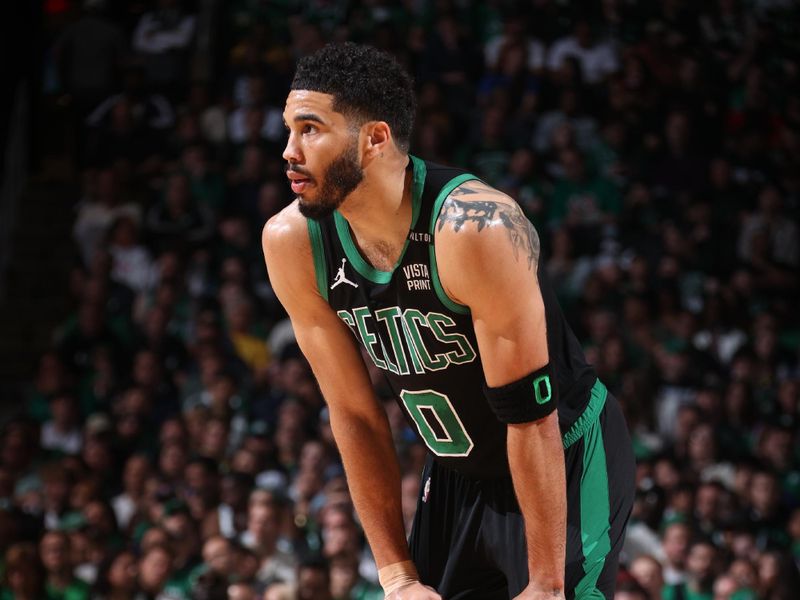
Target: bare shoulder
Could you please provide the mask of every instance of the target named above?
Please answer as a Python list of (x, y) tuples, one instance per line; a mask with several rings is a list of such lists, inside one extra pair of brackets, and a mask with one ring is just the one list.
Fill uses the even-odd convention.
[(270, 218), (264, 226), (262, 232), (262, 244), (265, 256), (269, 264), (272, 257), (300, 253), (310, 254), (310, 243), (307, 228), (306, 218), (301, 215), (295, 201)]
[(535, 271), (539, 262), (540, 244), (538, 233), (513, 198), (481, 181), (471, 180), (456, 187), (444, 201), (436, 222), (437, 256), (443, 251), (448, 254), (466, 252), (478, 259), (483, 251), (492, 257), (510, 248), (516, 261), (527, 264), (528, 269)]
[(295, 201), (268, 220), (262, 231), (262, 246), (270, 282), (274, 290), (285, 306), (303, 304), (311, 297), (318, 296), (311, 245), (306, 218), (300, 214)]

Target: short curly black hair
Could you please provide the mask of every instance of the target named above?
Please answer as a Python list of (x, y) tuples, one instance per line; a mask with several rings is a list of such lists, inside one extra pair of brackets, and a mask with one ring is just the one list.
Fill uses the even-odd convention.
[(408, 151), (413, 126), (416, 104), (412, 79), (406, 70), (389, 54), (370, 46), (347, 42), (336, 44), (330, 44), (299, 61), (291, 86), (291, 90), (309, 90), (333, 95), (332, 106), (334, 110), (359, 121), (380, 120), (387, 122), (397, 145), (404, 152)]

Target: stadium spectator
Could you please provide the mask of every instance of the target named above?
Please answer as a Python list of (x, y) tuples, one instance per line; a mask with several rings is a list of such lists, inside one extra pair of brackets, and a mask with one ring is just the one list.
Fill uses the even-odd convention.
[(40, 561), (35, 545), (28, 543), (19, 543), (10, 546), (6, 551), (4, 558), (5, 566), (3, 577), (3, 589), (4, 595), (15, 600), (33, 600), (43, 597), (45, 592), (45, 584), (44, 569)]
[(590, 85), (598, 84), (619, 69), (619, 64), (617, 56), (612, 44), (606, 40), (595, 39), (591, 24), (585, 20), (578, 20), (575, 25), (572, 35), (561, 38), (554, 42), (548, 53), (547, 60), (547, 66), (552, 71), (558, 70), (564, 61), (571, 57), (576, 58), (579, 63), (583, 80)]
[(196, 27), (196, 16), (184, 13), (178, 0), (158, 0), (156, 10), (144, 13), (139, 21), (133, 34), (132, 49), (142, 56), (148, 83), (155, 87), (180, 93), (187, 80), (186, 74), (189, 68), (189, 48), (194, 39)]
[(64, 532), (52, 531), (45, 534), (42, 538), (39, 545), (41, 560), (46, 573), (45, 580), (45, 591), (48, 598), (61, 599), (69, 598), (79, 600), (89, 600), (89, 587), (87, 583), (75, 577), (72, 570), (76, 565), (72, 564), (70, 555), (69, 538)]
[(241, 542), (254, 552), (259, 562), (258, 571), (256, 575), (257, 579), (263, 587), (277, 580), (294, 583), (296, 575), (294, 571), (296, 558), (286, 551), (279, 548), (281, 521), (284, 516), (280, 506), (276, 501), (267, 497), (257, 495), (251, 497), (249, 504), (247, 528), (241, 537)]
[[(357, 39), (389, 49), (416, 74), (419, 106), (411, 152), (426, 159), (465, 166), (516, 198), (540, 232), (546, 268), (563, 309), (605, 383), (623, 403), (639, 461), (637, 497), (623, 557), (617, 598), (795, 598), (800, 550), (800, 458), (798, 454), (800, 367), (797, 303), (800, 102), (796, 91), (800, 64), (793, 50), (797, 13), (785, 2), (604, 2), (594, 8), (544, 0), (533, 3), (531, 15), (516, 3), (405, 3), (402, 11), (387, 2), (354, 4), (349, 12), (329, 3), (227, 3), (212, 16), (199, 1), (110, 2), (47, 3), (44, 108), (41, 149), (65, 152), (57, 132), (71, 127), (77, 135), (67, 196), (52, 199), (75, 207), (69, 310), (39, 361), (12, 417), (0, 425), (0, 600), (46, 598), (46, 587), (115, 600), (213, 598), (378, 598), (375, 567), (353, 510), (322, 397), (266, 277), (259, 241), (262, 224), (292, 199), (283, 175), (281, 106), (297, 59), (329, 40)], [(404, 518), (409, 524), (420, 488), (421, 448), (377, 370), (370, 370), (376, 393), (384, 401), (401, 460)]]

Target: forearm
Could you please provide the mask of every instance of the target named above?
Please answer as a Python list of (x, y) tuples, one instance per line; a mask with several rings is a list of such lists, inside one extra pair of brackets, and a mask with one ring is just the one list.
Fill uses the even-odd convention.
[(369, 416), (360, 416), (337, 410), (331, 405), (331, 426), (341, 455), (353, 501), (377, 564), (379, 568), (410, 559), (402, 516), (400, 486), (400, 471), (388, 422), (384, 414)]
[(562, 590), (564, 585), (566, 550), (566, 482), (563, 446), (555, 412), (536, 422), (508, 426), (508, 457), (515, 489), (524, 518), (530, 579), (531, 583), (543, 590)]

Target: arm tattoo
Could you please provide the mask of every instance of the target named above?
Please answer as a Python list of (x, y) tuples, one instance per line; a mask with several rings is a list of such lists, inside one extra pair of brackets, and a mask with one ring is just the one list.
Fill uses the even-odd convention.
[[(453, 196), (480, 193), (468, 188), (460, 188), (446, 198), (439, 216), (437, 230), (441, 231), (446, 223), (451, 223), (455, 232), (459, 232), (466, 223), (474, 222), (479, 232), (488, 227), (499, 225), (503, 225), (508, 233), (513, 250), (515, 259), (519, 260), (521, 251), (527, 257), (528, 269), (536, 271), (540, 253), (540, 242), (537, 232), (525, 216), (518, 205), (484, 200), (463, 201)], [(508, 197), (498, 192), (494, 190), (494, 194)]]

